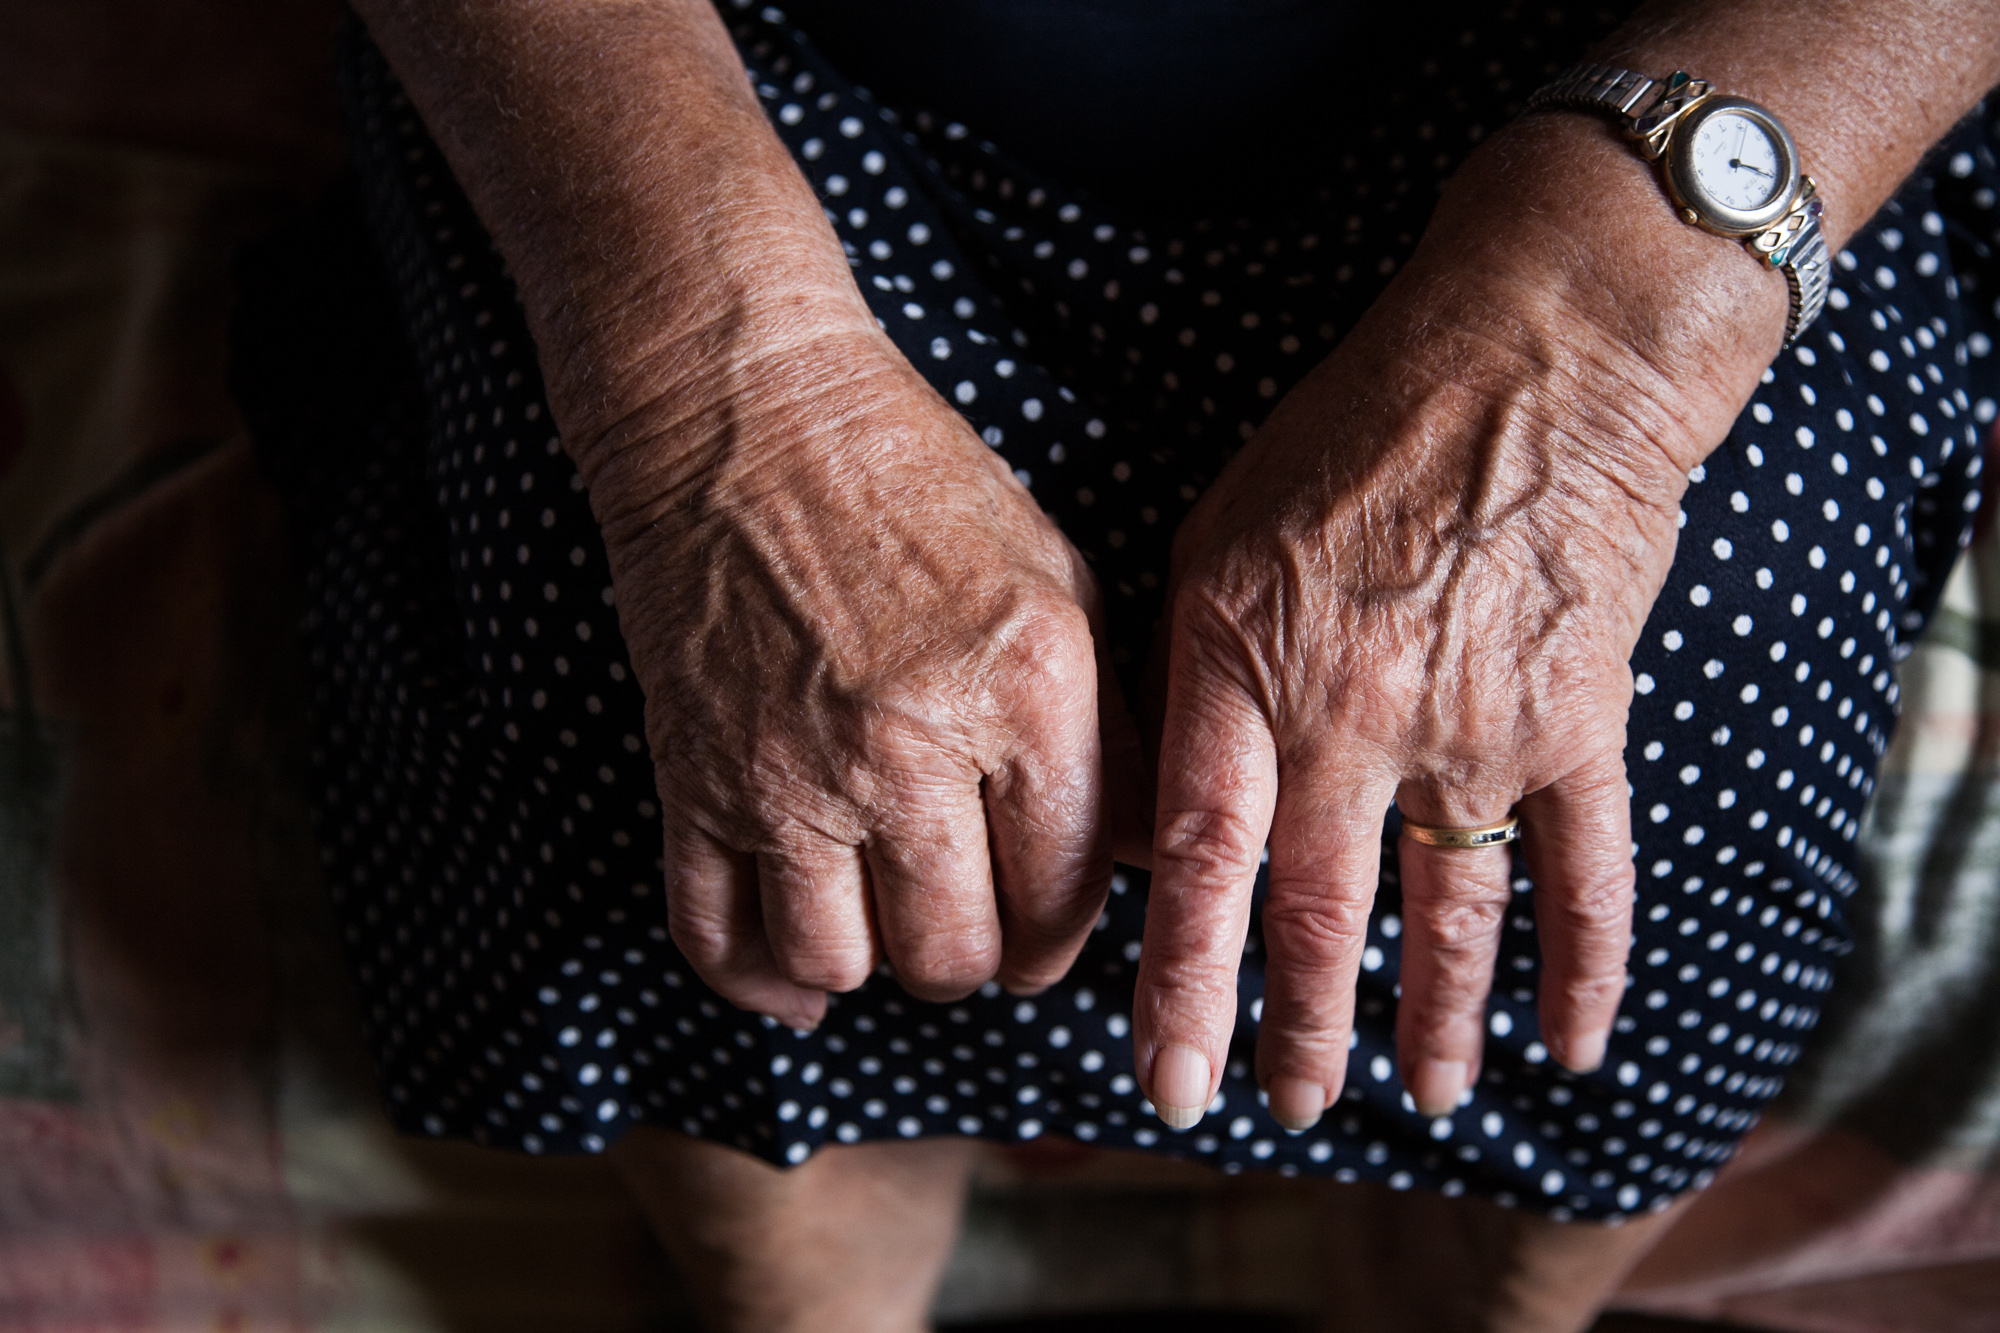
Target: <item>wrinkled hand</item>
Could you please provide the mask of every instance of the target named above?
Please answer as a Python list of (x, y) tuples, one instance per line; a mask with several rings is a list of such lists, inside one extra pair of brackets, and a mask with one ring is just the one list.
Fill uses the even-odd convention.
[[(1309, 1127), (1339, 1095), (1386, 808), (1428, 825), (1467, 828), (1520, 812), (1540, 931), (1542, 1036), (1556, 1060), (1580, 1072), (1598, 1065), (1624, 984), (1634, 878), (1623, 750), (1632, 683), (1628, 658), (1672, 562), (1685, 472), (1721, 440), (1779, 340), (1782, 291), (1733, 245), (1679, 226), (1631, 154), (1580, 118), (1541, 118), (1488, 145), (1452, 185), (1416, 256), (1349, 338), (1289, 395), (1199, 505), (1177, 538), (1153, 879), (1135, 1009), (1136, 1065), (1163, 1120), (1185, 1128), (1213, 1096), (1234, 1021), (1235, 980), (1260, 853), (1268, 841), (1270, 881), (1262, 918), (1267, 974), (1256, 1067), (1273, 1115), (1292, 1129)], [(1398, 1044), (1403, 1085), (1426, 1114), (1447, 1112), (1479, 1074), (1487, 995), (1510, 891), (1507, 851), (1433, 849), (1404, 836), (1399, 846), (1404, 906)], [(1611, 216), (1593, 219), (1576, 174), (1603, 190)]]
[[(857, 988), (886, 956), (907, 989), (925, 999), (955, 999), (994, 977), (1014, 990), (1044, 987), (1066, 971), (1102, 907), (1111, 868), (1100, 721), (1110, 718), (1125, 757), (1137, 751), (1093, 639), (1097, 589), (1082, 560), (973, 430), (873, 331), (759, 359), (749, 377), (704, 391), (652, 452), (674, 463), (591, 491), (607, 534), (622, 625), (643, 690), (666, 832), (668, 906), (672, 937), (702, 978), (734, 1003), (809, 1028), (823, 1016), (826, 992)], [(607, 514), (602, 495), (620, 496), (630, 510)]]

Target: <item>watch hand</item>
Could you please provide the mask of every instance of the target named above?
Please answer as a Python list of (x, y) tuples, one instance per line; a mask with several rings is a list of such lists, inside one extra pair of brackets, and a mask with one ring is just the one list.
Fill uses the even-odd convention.
[(1768, 178), (1774, 177), (1774, 173), (1757, 167), (1738, 158), (1731, 158), (1728, 165), (1733, 169), (1746, 169)]

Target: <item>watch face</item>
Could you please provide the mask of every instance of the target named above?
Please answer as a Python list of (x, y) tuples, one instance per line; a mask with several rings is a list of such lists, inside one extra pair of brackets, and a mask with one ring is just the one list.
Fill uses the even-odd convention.
[(1743, 98), (1721, 96), (1708, 98), (1691, 109), (1670, 142), (1667, 157), (1668, 186), (1676, 201), (1686, 212), (1687, 220), (1723, 235), (1744, 236), (1758, 233), (1781, 219), (1800, 185), (1797, 151), (1784, 127), (1768, 110)]
[(1787, 183), (1779, 149), (1772, 135), (1756, 120), (1738, 111), (1724, 111), (1703, 120), (1694, 133), (1689, 162), (1694, 180), (1710, 198), (1728, 208), (1743, 213), (1756, 213), (1769, 203)]

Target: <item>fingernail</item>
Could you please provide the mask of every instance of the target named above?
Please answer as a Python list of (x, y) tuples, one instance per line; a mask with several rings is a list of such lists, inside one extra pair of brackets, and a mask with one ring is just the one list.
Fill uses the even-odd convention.
[(1185, 1045), (1167, 1045), (1155, 1054), (1151, 1082), (1151, 1098), (1159, 1118), (1172, 1129), (1181, 1130), (1191, 1128), (1202, 1118), (1208, 1101), (1212, 1073), (1209, 1061), (1201, 1052)]
[(1425, 1059), (1416, 1064), (1407, 1088), (1419, 1111), (1428, 1116), (1447, 1116), (1456, 1108), (1459, 1097), (1467, 1085), (1468, 1064), (1463, 1061)]
[(1561, 1062), (1565, 1068), (1577, 1073), (1589, 1073), (1600, 1067), (1604, 1061), (1608, 1037), (1604, 1031), (1597, 1030), (1567, 1041)]
[(1312, 1128), (1322, 1117), (1327, 1099), (1325, 1089), (1319, 1085), (1285, 1076), (1271, 1078), (1267, 1088), (1268, 1108), (1273, 1118), (1288, 1131), (1298, 1133)]

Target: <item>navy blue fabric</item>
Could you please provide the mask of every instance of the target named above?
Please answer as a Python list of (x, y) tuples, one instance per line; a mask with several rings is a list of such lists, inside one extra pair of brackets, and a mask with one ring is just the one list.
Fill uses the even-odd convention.
[[(1211, 1116), (1189, 1134), (1165, 1132), (1132, 1084), (1128, 1010), (1146, 900), (1144, 876), (1126, 873), (1072, 975), (1032, 1002), (987, 990), (956, 1005), (920, 1004), (884, 975), (837, 1001), (817, 1033), (779, 1031), (709, 993), (668, 942), (659, 886), (660, 814), (603, 550), (582, 489), (550, 423), (532, 345), (503, 264), (380, 57), (357, 41), (343, 64), (358, 173), (425, 407), (421, 424), (386, 419), (327, 453), (304, 392), (255, 413), (267, 451), (320, 447), (315, 495), (298, 497), (315, 705), (314, 760), (327, 868), (392, 1115), (403, 1129), (536, 1151), (598, 1151), (635, 1122), (657, 1123), (795, 1163), (823, 1144), (950, 1133), (1020, 1141), (1046, 1132), (1215, 1163), (1482, 1195), (1572, 1218), (1629, 1215), (1705, 1183), (1780, 1085), (1816, 1018), (1844, 940), (1852, 839), (1896, 710), (1892, 664), (1921, 626), (1969, 525), (1991, 399), (1996, 167), (1991, 120), (1969, 122), (1841, 257), (1826, 317), (1774, 363), (1755, 399), (1687, 492), (1681, 552), (1639, 647), (1629, 742), (1641, 890), (1631, 984), (1603, 1070), (1581, 1077), (1553, 1068), (1536, 1036), (1533, 886), (1523, 877), (1504, 937), (1480, 1085), (1451, 1117), (1417, 1116), (1392, 1071), (1400, 909), (1392, 841), (1370, 929), (1348, 1089), (1317, 1130), (1291, 1137), (1264, 1113), (1250, 1071), (1263, 976), (1255, 921), (1244, 951), (1237, 1039)], [(778, 131), (821, 196), (872, 307), (909, 358), (960, 409), (1089, 558), (1104, 588), (1115, 657), (1129, 680), (1151, 650), (1171, 534), (1191, 502), (1284, 392), (1343, 336), (1410, 252), (1442, 179), (1547, 73), (1575, 57), (1600, 29), (1508, 9), (1397, 55), (1393, 82), (1408, 88), (1328, 150), (1302, 203), (1204, 214), (1114, 206), (1006, 160), (960, 122), (871, 100), (777, 15), (730, 10), (740, 50)], [(274, 301), (273, 321), (314, 318)]]
[[(1161, 173), (1241, 176), (1245, 157), (1262, 162), (1326, 130), (1324, 108), (1344, 104), (1351, 89), (1371, 74), (1373, 49), (1394, 37), (1369, 30), (1369, 8), (1347, 0), (848, 0), (795, 0), (783, 10), (841, 72), (889, 103), (923, 107), (977, 126), (1015, 160), (1078, 185), (1141, 192)], [(1451, 0), (1403, 7), (1400, 20), (1451, 10)]]

